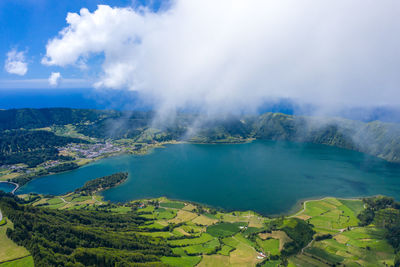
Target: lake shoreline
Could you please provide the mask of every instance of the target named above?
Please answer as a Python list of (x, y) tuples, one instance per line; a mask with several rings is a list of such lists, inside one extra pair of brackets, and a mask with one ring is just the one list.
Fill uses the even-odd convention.
[[(164, 148), (164, 145), (175, 144), (184, 144), (184, 142), (177, 141), (173, 140), (173, 141), (162, 142), (154, 144), (149, 145), (143, 152), (141, 151), (136, 153), (124, 151), (101, 156), (97, 158), (87, 159), (83, 159), (83, 163), (72, 161), (78, 164), (78, 167), (73, 169), (63, 171), (59, 172), (52, 172), (42, 175), (34, 175), (30, 177), (31, 179), (27, 182), (21, 185), (12, 181), (14, 179), (18, 179), (18, 177), (13, 178), (10, 182), (18, 185), (18, 186), (14, 191), (14, 193), (19, 189), (23, 187), (31, 182), (35, 179), (54, 175), (59, 174), (71, 172), (75, 170), (77, 170), (90, 164), (95, 163), (102, 160), (114, 157), (129, 155), (143, 156), (151, 154), (154, 149), (159, 148)], [(0, 181), (1, 182), (9, 182), (7, 181)]]
[[(160, 142), (154, 144), (150, 144), (143, 151), (131, 152), (125, 151), (113, 153), (101, 156), (97, 158), (85, 159), (80, 159), (84, 163), (72, 161), (79, 165), (76, 169), (80, 169), (80, 168), (92, 163), (97, 162), (104, 159), (126, 155), (145, 156), (151, 154), (154, 149), (159, 148), (165, 148), (165, 145), (178, 144), (204, 145), (234, 145), (247, 144), (251, 143), (255, 141), (267, 141), (280, 142), (287, 143), (285, 142), (303, 144), (307, 145), (308, 144), (312, 145), (316, 143), (308, 142), (291, 141), (279, 140), (272, 140), (252, 138), (247, 138), (239, 141), (225, 142), (211, 142), (181, 141), (175, 140)], [(393, 162), (378, 156), (374, 156), (370, 154), (358, 151), (358, 150), (343, 148), (336, 146), (325, 144), (319, 144), (325, 146), (353, 151), (361, 153), (375, 158), (380, 159), (388, 163), (394, 164), (400, 166), (400, 162)], [(31, 180), (19, 186), (17, 190), (25, 185), (38, 178), (49, 176), (61, 173), (69, 172), (75, 170), (75, 169), (58, 172), (48, 173), (44, 175), (38, 175), (30, 176)], [(11, 182), (13, 182), (12, 180), (19, 178), (17, 177), (11, 179)]]
[(9, 193), (14, 194), (15, 194), (15, 193), (20, 187), (21, 186), (17, 183), (10, 181), (0, 181), (0, 183), (7, 184), (15, 186), (15, 188)]
[[(131, 201), (164, 196), (170, 199), (183, 200), (226, 211), (252, 211), (262, 215), (275, 217), (283, 215), (293, 214), (301, 210), (303, 202), (332, 196), (337, 198), (354, 199), (378, 195), (384, 195), (399, 198), (398, 182), (394, 179), (400, 175), (397, 169), (392, 172), (395, 176), (388, 177), (386, 182), (376, 186), (383, 167), (390, 169), (382, 160), (373, 158), (363, 153), (330, 147), (331, 146), (286, 142), (283, 146), (280, 142), (258, 140), (241, 146), (206, 146), (185, 142), (168, 142), (157, 144), (146, 150), (145, 157), (137, 157), (137, 154), (122, 153), (97, 160), (71, 172), (60, 173), (53, 177), (48, 176), (33, 180), (17, 193), (25, 193), (34, 192), (42, 194), (59, 195), (72, 190), (89, 179), (97, 178), (121, 171), (130, 172), (130, 178), (124, 183), (102, 193), (105, 200), (114, 203), (125, 203)], [(367, 162), (371, 169), (359, 168), (358, 162)], [(154, 148), (167, 148), (155, 152)], [(169, 146), (169, 144), (179, 144), (182, 146)], [(378, 168), (374, 168), (374, 161)]]
[(114, 204), (118, 203), (125, 204), (130, 202), (145, 201), (163, 198), (167, 199), (171, 201), (183, 202), (217, 210), (224, 213), (241, 212), (252, 212), (260, 216), (271, 218), (275, 218), (283, 216), (288, 218), (295, 217), (303, 212), (306, 203), (314, 201), (318, 201), (331, 198), (342, 200), (359, 201), (365, 198), (371, 198), (381, 196), (385, 195), (374, 195), (354, 197), (337, 197), (329, 195), (320, 197), (312, 198), (305, 198), (300, 200), (296, 202), (293, 207), (288, 210), (281, 213), (275, 214), (265, 214), (261, 212), (257, 211), (253, 209), (229, 209), (200, 202), (185, 199), (173, 198), (166, 196), (151, 197), (147, 197), (136, 199), (128, 200), (124, 202), (114, 202), (109, 200), (105, 200), (103, 195), (101, 193), (100, 195), (105, 201), (109, 201)]

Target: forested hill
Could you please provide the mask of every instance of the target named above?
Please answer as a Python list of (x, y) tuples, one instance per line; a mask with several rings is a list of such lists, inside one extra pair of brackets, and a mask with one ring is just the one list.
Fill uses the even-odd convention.
[(242, 142), (250, 138), (270, 140), (282, 140), (330, 145), (362, 152), (385, 159), (392, 162), (400, 162), (400, 125), (396, 124), (377, 121), (367, 123), (337, 118), (326, 118), (295, 116), (278, 113), (267, 113), (257, 116), (230, 116), (210, 121), (199, 115), (178, 114), (173, 121), (162, 125), (154, 126), (152, 112), (129, 112), (107, 111), (60, 108), (52, 109), (21, 109), (0, 111), (0, 130), (17, 129), (21, 128), (30, 129), (58, 125), (73, 124), (77, 132), (92, 137), (103, 139), (111, 138), (116, 139), (129, 138), (136, 142), (149, 143), (157, 141), (183, 140), (200, 143), (229, 143)]
[(56, 147), (60, 146), (64, 146), (70, 143), (89, 143), (86, 141), (81, 139), (61, 136), (55, 135), (53, 132), (45, 131), (8, 130), (1, 133), (0, 137), (0, 165), (7, 164), (12, 164), (25, 163), (30, 167), (34, 167), (48, 160), (70, 160), (73, 158), (60, 155)]
[(267, 113), (258, 117), (253, 127), (254, 133), (254, 137), (258, 139), (279, 140), (284, 140), (302, 142), (307, 142), (319, 144), (324, 144), (349, 149), (355, 150), (385, 159), (392, 162), (400, 162), (400, 124), (388, 123), (377, 121), (367, 123), (337, 118), (327, 118), (299, 117), (280, 114)]
[(13, 129), (19, 129), (21, 128), (28, 129), (46, 127), (52, 125), (60, 125), (73, 124), (85, 122), (91, 122), (110, 117), (117, 117), (121, 116), (120, 112), (116, 111), (91, 110), (87, 109), (56, 108), (51, 108), (35, 109), (28, 108), (24, 109), (20, 109), (0, 110), (0, 130)]
[(122, 183), (128, 178), (128, 173), (124, 172), (119, 172), (121, 173), (117, 173), (99, 178), (86, 182), (82, 187), (76, 189), (74, 193), (81, 193), (87, 195), (87, 194), (91, 195), (98, 192), (106, 190)]
[(81, 209), (65, 211), (39, 208), (29, 205), (21, 205), (19, 198), (0, 192), (0, 209), (13, 223), (13, 229), (7, 229), (7, 236), (20, 246), (24, 246), (32, 255), (36, 266), (166, 266), (160, 262), (160, 257), (173, 255), (172, 251), (165, 241), (150, 236), (140, 235), (141, 229), (150, 219), (143, 218), (136, 213), (131, 212), (125, 214), (111, 213), (106, 210), (99, 210), (95, 212)]

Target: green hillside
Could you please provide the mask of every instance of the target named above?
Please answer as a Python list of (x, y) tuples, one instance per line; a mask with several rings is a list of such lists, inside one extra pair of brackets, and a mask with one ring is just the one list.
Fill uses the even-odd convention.
[[(0, 256), (0, 265), (5, 260), (11, 260), (32, 255), (35, 266), (294, 266), (393, 266), (400, 263), (399, 250), (398, 232), (400, 228), (399, 204), (392, 199), (383, 197), (353, 200), (329, 198), (304, 202), (304, 208), (293, 216), (269, 218), (250, 211), (226, 212), (197, 204), (181, 201), (172, 201), (166, 198), (138, 200), (123, 204), (115, 204), (104, 201), (100, 195), (88, 196), (77, 191), (63, 196), (24, 195), (17, 197), (1, 193), (0, 200), (0, 208), (9, 223), (0, 227), (0, 231), (7, 232), (2, 238), (2, 244), (8, 244), (9, 253)], [(370, 214), (372, 209), (374, 214), (372, 220), (365, 222), (365, 214)]]
[[(60, 134), (73, 131), (75, 136), (96, 138), (100, 140), (110, 139), (114, 140), (127, 139), (137, 143), (149, 143), (182, 140), (199, 143), (235, 143), (244, 142), (250, 139), (282, 140), (330, 145), (355, 150), (379, 157), (392, 162), (400, 162), (400, 125), (376, 121), (368, 123), (337, 118), (327, 118), (296, 116), (274, 113), (268, 113), (258, 116), (226, 116), (221, 119), (209, 120), (200, 115), (178, 114), (173, 120), (160, 122), (153, 121), (154, 113), (150, 112), (126, 112), (72, 109), (27, 109), (5, 110), (0, 111), (0, 124), (3, 130), (1, 135), (6, 137), (11, 134), (3, 131), (13, 129), (34, 129), (48, 127), (50, 131)], [(15, 131), (16, 138), (14, 142), (19, 142), (24, 133)]]

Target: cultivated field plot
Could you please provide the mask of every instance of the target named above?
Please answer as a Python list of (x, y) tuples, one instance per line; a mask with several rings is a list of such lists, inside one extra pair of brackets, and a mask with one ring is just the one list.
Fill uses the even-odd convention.
[[(38, 197), (37, 200), (30, 202), (34, 206), (41, 206), (50, 208), (55, 209), (76, 209), (85, 208), (94, 209), (96, 205), (103, 205), (104, 203), (101, 196), (99, 195), (88, 196), (77, 193), (70, 193), (62, 196), (44, 197)], [(112, 211), (118, 212), (125, 207), (119, 207)], [(21, 197), (25, 199), (29, 195), (21, 195)], [(128, 209), (131, 210), (131, 208)]]
[(361, 211), (363, 204), (361, 200), (347, 200), (345, 201), (334, 198), (325, 198), (321, 200), (314, 200), (305, 202), (305, 210), (297, 214), (296, 217), (306, 220), (313, 224), (316, 230), (322, 232), (332, 233), (336, 233), (348, 227), (357, 226), (358, 224), (357, 214)]
[[(266, 218), (252, 211), (228, 212), (218, 211), (192, 203), (169, 200), (165, 198), (138, 200), (118, 205), (104, 201), (100, 195), (89, 196), (72, 193), (62, 196), (47, 197), (41, 196), (21, 196), (26, 200), (32, 199), (33, 205), (54, 209), (68, 209), (106, 210), (111, 214), (128, 214), (143, 220), (143, 224), (123, 233), (129, 235), (141, 235), (155, 238), (170, 248), (174, 256), (164, 256), (160, 258), (162, 262), (171, 266), (254, 266), (282, 266), (282, 259), (287, 258), (288, 266), (331, 266), (335, 265), (358, 266), (382, 266), (394, 264), (394, 250), (385, 240), (385, 231), (372, 226), (359, 227), (357, 216), (364, 208), (361, 200), (345, 200), (330, 198), (306, 202), (305, 209), (290, 217)], [(32, 259), (27, 251), (20, 247), (14, 252), (27, 257), (20, 259), (20, 266), (28, 266)], [(288, 255), (289, 247), (295, 250)], [(15, 260), (14, 265), (3, 266), (19, 266)], [(322, 236), (322, 239), (315, 239)]]
[(393, 248), (389, 245), (385, 239), (385, 230), (371, 226), (365, 227), (359, 227), (358, 224), (357, 214), (363, 209), (363, 204), (361, 200), (343, 200), (331, 198), (324, 198), (326, 199), (306, 202), (304, 211), (296, 214), (296, 217), (304, 219), (313, 224), (317, 235), (331, 234), (326, 240), (313, 241), (308, 247), (304, 249), (303, 253), (292, 258), (291, 261), (298, 266), (331, 266), (335, 265), (356, 266), (390, 266), (394, 264), (394, 253)]
[[(145, 224), (138, 228), (137, 234), (166, 239), (166, 241), (176, 255), (181, 257), (173, 257), (165, 256), (161, 258), (162, 262), (174, 266), (252, 266), (263, 260), (257, 257), (259, 252), (264, 252), (271, 256), (279, 253), (279, 239), (264, 240), (257, 238), (259, 242), (252, 242), (246, 238), (249, 234), (261, 232), (265, 227), (265, 218), (253, 212), (237, 212), (229, 213), (217, 212), (209, 213), (209, 208), (200, 208), (195, 204), (169, 200), (164, 197), (139, 201), (133, 201), (124, 205), (117, 205), (105, 202), (100, 195), (87, 196), (75, 193), (71, 193), (63, 196), (41, 197), (32, 202), (34, 206), (41, 206), (54, 209), (106, 209), (114, 213), (127, 213), (135, 211), (139, 216), (147, 220)], [(271, 253), (266, 250), (271, 249)]]
[(261, 233), (258, 235), (261, 240), (271, 239), (275, 239), (279, 240), (279, 250), (281, 250), (283, 249), (285, 244), (291, 241), (290, 237), (288, 237), (286, 233), (282, 231), (273, 231), (270, 233)]

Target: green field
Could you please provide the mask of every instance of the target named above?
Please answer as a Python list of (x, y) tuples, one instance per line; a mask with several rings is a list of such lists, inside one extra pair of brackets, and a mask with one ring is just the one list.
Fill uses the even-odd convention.
[(165, 257), (165, 256), (161, 258), (161, 260), (162, 262), (171, 266), (184, 267), (196, 266), (201, 260), (201, 257), (199, 256), (194, 256), (176, 257)]
[(220, 245), (220, 241), (219, 243), (218, 239), (211, 239), (213, 240), (207, 242), (195, 245), (187, 246), (183, 247), (183, 250), (189, 255), (195, 255), (210, 254), (214, 254), (219, 250), (217, 249)]
[(50, 205), (55, 205), (59, 204), (64, 203), (60, 198), (52, 198), (54, 199), (50, 199), (46, 202)]
[(162, 219), (169, 220), (175, 218), (177, 214), (178, 213), (174, 210), (169, 209), (169, 210), (162, 208), (157, 208), (159, 209), (155, 209), (154, 214), (156, 216), (155, 218), (159, 220)]
[(218, 250), (218, 254), (226, 256), (229, 256), (230, 252), (234, 250), (234, 248), (227, 245), (223, 245), (219, 251)]
[(184, 203), (180, 202), (176, 202), (168, 201), (169, 202), (164, 202), (160, 203), (160, 206), (163, 207), (170, 208), (181, 209), (185, 206)]
[[(146, 222), (133, 231), (125, 234), (142, 235), (159, 239), (168, 244), (175, 256), (166, 256), (159, 258), (163, 263), (174, 266), (254, 266), (260, 262), (264, 266), (281, 266), (281, 258), (286, 248), (286, 244), (297, 242), (296, 246), (307, 247), (288, 258), (289, 266), (325, 266), (343, 264), (347, 266), (382, 266), (394, 264), (394, 250), (385, 239), (385, 231), (374, 226), (362, 227), (358, 226), (357, 214), (364, 209), (362, 200), (345, 200), (333, 198), (328, 198), (306, 202), (305, 209), (292, 216), (271, 219), (263, 217), (253, 212), (217, 212), (211, 215), (205, 208), (200, 215), (198, 205), (176, 201), (171, 201), (165, 198), (142, 200), (119, 205), (105, 202), (98, 196), (93, 197), (76, 194), (62, 196), (66, 202), (62, 201), (61, 197), (45, 198), (35, 200), (34, 204), (47, 204), (43, 208), (102, 210), (106, 210), (112, 214), (137, 214), (138, 218), (143, 218)], [(3, 258), (16, 258), (30, 255), (25, 249), (14, 245), (11, 241), (5, 239), (5, 229), (3, 231), (4, 244), (9, 247)], [(310, 239), (304, 244), (307, 232), (302, 233), (297, 231), (306, 231), (307, 226), (314, 230), (314, 236), (323, 236), (329, 234), (325, 239), (318, 241)], [(10, 264), (1, 266), (32, 266), (32, 257), (26, 257)], [(265, 254), (266, 258), (259, 257), (261, 252)], [(0, 229), (4, 229), (13, 225), (8, 224)]]
[(310, 201), (306, 202), (306, 208), (303, 212), (299, 213), (296, 217), (309, 221), (314, 227), (316, 231), (330, 233), (336, 233), (345, 228), (358, 225), (357, 213), (361, 210), (363, 205), (361, 200), (354, 200), (342, 201), (338, 199), (332, 198), (323, 198), (325, 199)]
[(207, 233), (211, 234), (213, 236), (221, 238), (224, 237), (231, 236), (239, 232), (242, 229), (239, 227), (243, 227), (247, 225), (247, 223), (241, 222), (234, 223), (230, 223), (222, 222), (224, 223), (219, 223), (208, 227), (207, 229)]
[(200, 236), (201, 237), (195, 238), (182, 239), (172, 240), (168, 242), (171, 246), (185, 246), (199, 244), (205, 243), (214, 239), (215, 239), (214, 237), (206, 233), (205, 233)]
[(32, 256), (29, 256), (19, 259), (3, 263), (0, 263), (0, 267), (33, 267), (34, 265), (34, 261)]
[[(6, 234), (7, 228), (13, 228), (13, 226), (12, 222), (7, 219), (4, 220), (8, 222), (0, 227), (0, 263), (8, 261), (10, 261), (24, 257), (26, 257), (30, 255), (28, 251), (23, 247), (16, 245), (13, 241), (8, 238)], [(7, 266), (18, 266), (16, 265), (4, 265)]]
[(363, 204), (361, 200), (346, 200), (330, 198), (326, 198), (318, 201), (310, 201), (306, 203), (306, 209), (302, 212), (297, 214), (297, 217), (304, 219), (313, 224), (317, 235), (330, 233), (333, 237), (319, 241), (315, 241), (306, 249), (302, 255), (298, 255), (292, 259), (299, 266), (322, 266), (338, 264), (349, 266), (382, 266), (394, 264), (394, 250), (385, 239), (385, 230), (377, 228), (373, 226), (363, 227), (358, 226), (357, 214), (363, 209)]
[(265, 253), (269, 253), (271, 255), (278, 255), (280, 251), (279, 250), (279, 241), (280, 240), (271, 238), (266, 240), (257, 239), (257, 244), (259, 244), (262, 249)]

